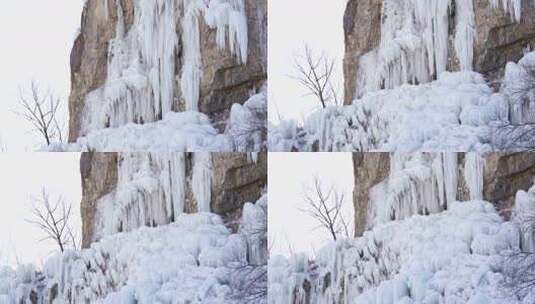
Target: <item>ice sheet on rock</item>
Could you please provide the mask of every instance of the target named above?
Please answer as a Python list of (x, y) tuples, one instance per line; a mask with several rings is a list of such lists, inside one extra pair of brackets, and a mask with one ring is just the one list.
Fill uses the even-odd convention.
[[(161, 120), (167, 113), (176, 110), (175, 104), (179, 98), (183, 98), (187, 110), (198, 111), (198, 106), (201, 75), (200, 22), (204, 21), (208, 26), (217, 30), (217, 43), (220, 50), (229, 49), (238, 59), (239, 63), (246, 64), (248, 53), (248, 36), (244, 0), (157, 0), (153, 1), (135, 0), (133, 22), (127, 29), (121, 3), (117, 3), (117, 21), (115, 38), (110, 41), (108, 52), (107, 77), (104, 84), (86, 96), (82, 113), (81, 136), (87, 135), (89, 132), (111, 127), (115, 128), (130, 123), (142, 124)], [(183, 96), (177, 96), (178, 88), (177, 80), (175, 76), (177, 57), (179, 46), (183, 51), (184, 56), (180, 83)], [(183, 36), (179, 37), (179, 31)]]
[(354, 304), (360, 303), (473, 303), (481, 297), (491, 299), (487, 303), (520, 303), (499, 292), (500, 283), (503, 278), (500, 267), (501, 263), (500, 253), (505, 250), (518, 249), (518, 229), (512, 224), (503, 221), (490, 203), (480, 201), (452, 203), (447, 211), (427, 216), (416, 216), (378, 226), (367, 232), (360, 238), (343, 240), (325, 245), (313, 260), (298, 255), (288, 258), (279, 257), (270, 259), (269, 288), (269, 303), (293, 303), (296, 296), (309, 298), (311, 304), (338, 303)]
[(184, 210), (186, 179), (185, 153), (169, 153), (165, 154), (157, 153), (152, 154), (146, 153), (120, 153), (117, 171), (118, 175), (117, 185), (114, 190), (97, 201), (95, 238), (99, 239), (106, 235), (124, 231), (130, 231), (143, 226), (154, 226), (167, 224), (175, 220)]
[(448, 208), (456, 199), (458, 177), (457, 172), (458, 159), (456, 153), (439, 153), (435, 154), (423, 153), (406, 154), (394, 153), (391, 157), (390, 175), (382, 182), (372, 188), (369, 193), (370, 201), (366, 223), (368, 228), (374, 227), (380, 224), (392, 221), (404, 219), (417, 214), (424, 215), (438, 213)]
[[(366, 93), (384, 89), (391, 89), (404, 84), (420, 84), (429, 82), (448, 69), (448, 58), (452, 57), (448, 50), (452, 48), (448, 41), (453, 39), (453, 47), (459, 60), (460, 70), (472, 70), (474, 46), (476, 36), (475, 16), (473, 0), (384, 0), (381, 15), (381, 32), (379, 46), (367, 53), (360, 55), (355, 96), (361, 97)], [(501, 0), (502, 9), (508, 12), (515, 21), (520, 23), (522, 0)], [(498, 0), (490, 0), (493, 7), (498, 8)], [(455, 34), (449, 31), (455, 26)]]

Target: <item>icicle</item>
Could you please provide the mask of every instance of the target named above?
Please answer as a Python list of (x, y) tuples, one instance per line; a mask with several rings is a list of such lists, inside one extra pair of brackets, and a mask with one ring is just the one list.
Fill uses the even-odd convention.
[[(522, 0), (501, 0), (502, 7), (502, 9), (510, 15), (511, 19), (517, 21), (515, 22), (520, 22), (521, 18), (522, 8)], [(490, 2), (493, 7), (494, 8), (498, 8), (498, 6), (500, 6), (499, 2), (500, 0), (490, 0)]]
[(473, 4), (473, 0), (464, 0), (460, 1), (456, 1), (457, 23), (455, 37), (455, 48), (460, 64), (460, 70), (472, 70), (473, 66), (473, 61), (474, 43), (477, 35), (476, 30), (474, 11)]
[(212, 174), (212, 165), (211, 154), (207, 152), (195, 152), (194, 155), (194, 161), (192, 181), (192, 186), (194, 197), (197, 201), (198, 207), (199, 212), (211, 212), (211, 196)]
[(464, 172), (465, 179), (469, 192), (470, 196), (470, 200), (483, 200), (483, 180), (485, 161), (479, 154), (475, 153), (466, 153)]
[(443, 156), (444, 178), (446, 201), (448, 205), (452, 203), (457, 200), (458, 173), (458, 157), (457, 153), (444, 153)]

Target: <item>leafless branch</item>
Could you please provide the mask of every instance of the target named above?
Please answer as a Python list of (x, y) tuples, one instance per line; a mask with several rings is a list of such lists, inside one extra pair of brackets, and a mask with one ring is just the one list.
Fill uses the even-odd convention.
[(51, 200), (50, 195), (45, 188), (42, 188), (40, 195), (37, 197), (32, 197), (33, 204), (32, 211), (32, 218), (25, 220), (34, 225), (43, 231), (44, 237), (40, 239), (40, 241), (51, 240), (57, 244), (61, 252), (64, 252), (68, 247), (77, 248), (76, 235), (70, 223), (72, 215), (72, 205), (67, 203), (62, 197), (58, 197), (54, 202)]
[(296, 80), (308, 91), (308, 95), (315, 96), (321, 104), (323, 108), (326, 108), (328, 104), (339, 104), (339, 99), (337, 91), (333, 83), (333, 79), (335, 72), (335, 60), (330, 58), (325, 53), (321, 53), (317, 58), (313, 53), (309, 46), (304, 46), (304, 54), (295, 58), (295, 68), (297, 72), (297, 76), (291, 77)]
[(29, 92), (19, 89), (19, 110), (14, 111), (15, 113), (23, 118), (31, 124), (33, 131), (42, 136), (42, 137), (48, 146), (54, 141), (64, 142), (64, 125), (58, 121), (58, 111), (62, 101), (50, 91), (43, 92), (36, 82), (32, 81)]
[(317, 175), (314, 179), (313, 188), (309, 188), (304, 191), (304, 200), (308, 207), (300, 210), (307, 214), (318, 222), (318, 228), (323, 228), (327, 230), (334, 240), (336, 240), (341, 236), (348, 238), (351, 234), (349, 230), (348, 225), (343, 213), (343, 208), (345, 199), (344, 194), (339, 192), (332, 186), (328, 187), (326, 192), (320, 179)]

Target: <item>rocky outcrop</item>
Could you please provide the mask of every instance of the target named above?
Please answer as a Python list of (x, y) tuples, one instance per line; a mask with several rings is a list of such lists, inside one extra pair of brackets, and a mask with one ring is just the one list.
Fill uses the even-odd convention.
[[(267, 153), (259, 153), (258, 158), (254, 162), (251, 155), (244, 153), (212, 153), (211, 158), (211, 196), (210, 207), (211, 211), (222, 216), (233, 231), (237, 231), (239, 221), (244, 204), (248, 202), (255, 202), (265, 190), (267, 183)], [(81, 159), (81, 169), (83, 192), (81, 207), (81, 211), (83, 227), (83, 247), (86, 248), (102, 234), (99, 225), (100, 221), (98, 211), (106, 207), (101, 204), (111, 204), (110, 200), (102, 199), (117, 188), (119, 164), (124, 157), (117, 153), (83, 153)], [(193, 172), (193, 153), (185, 153), (185, 190), (184, 213), (194, 213), (199, 211), (199, 204), (195, 198), (192, 178)], [(148, 201), (152, 196), (149, 192), (142, 195)], [(172, 187), (179, 187), (177, 184)]]
[[(494, 204), (499, 213), (506, 219), (510, 218), (516, 192), (520, 190), (528, 190), (533, 184), (533, 176), (535, 176), (535, 153), (491, 153), (483, 155), (484, 162), (482, 198)], [(354, 153), (353, 157), (355, 182), (353, 198), (355, 213), (355, 236), (361, 236), (368, 225), (367, 221), (370, 208), (370, 189), (382, 182), (390, 175), (391, 165), (391, 155), (387, 153)], [(456, 195), (456, 199), (460, 201), (470, 200), (469, 189), (465, 177), (466, 153), (457, 153), (457, 173), (458, 177)], [(435, 157), (439, 154), (430, 154), (431, 158)]]
[(357, 236), (361, 236), (365, 229), (366, 220), (368, 212), (369, 190), (375, 185), (387, 178), (390, 171), (390, 157), (389, 153), (353, 153), (353, 159), (354, 177), (355, 183), (353, 191), (354, 212), (355, 234)]
[(94, 231), (94, 224), (96, 220), (96, 203), (99, 199), (112, 191), (116, 187), (118, 174), (117, 169), (118, 158), (116, 153), (82, 153), (80, 160), (80, 167), (82, 183), (82, 200), (80, 204), (82, 219), (82, 246), (85, 248), (89, 247)]
[[(535, 4), (531, 1), (523, 1), (521, 22), (515, 22), (507, 12), (500, 7), (494, 8), (489, 0), (474, 0), (475, 25), (477, 34), (474, 46), (474, 52), (473, 67), (475, 71), (482, 73), (492, 81), (501, 78), (506, 63), (510, 61), (518, 61), (527, 49), (535, 50)], [(381, 38), (382, 10), (384, 0), (348, 0), (344, 18), (345, 48), (344, 68), (345, 86), (345, 104), (351, 104), (356, 97), (357, 77), (360, 57), (378, 46)], [(454, 71), (459, 70), (459, 61), (455, 54), (453, 38), (457, 17), (453, 8), (449, 16), (450, 20), (449, 32), (450, 36), (448, 50), (449, 48), (448, 69)]]
[[(208, 26), (203, 18), (199, 18), (201, 61), (199, 111), (208, 115), (219, 130), (224, 131), (232, 103), (243, 103), (250, 97), (251, 93), (258, 92), (267, 81), (267, 0), (244, 0), (248, 30), (248, 49), (247, 64), (242, 64), (228, 49), (222, 50), (216, 42), (217, 30)], [(87, 0), (82, 15), (80, 35), (76, 38), (71, 54), (71, 94), (69, 98), (69, 141), (74, 142), (81, 136), (84, 111), (87, 95), (104, 84), (108, 75), (109, 47), (116, 35), (118, 21), (122, 19), (127, 33), (135, 19), (136, 0)], [(175, 86), (172, 109), (176, 111), (184, 111), (186, 107), (180, 86), (182, 71), (185, 59), (182, 40), (175, 52)], [(185, 1), (181, 0), (173, 0), (177, 5), (177, 13), (179, 19), (183, 18)], [(180, 41), (183, 37), (182, 23), (178, 19), (176, 31)], [(118, 6), (122, 11), (119, 17)]]

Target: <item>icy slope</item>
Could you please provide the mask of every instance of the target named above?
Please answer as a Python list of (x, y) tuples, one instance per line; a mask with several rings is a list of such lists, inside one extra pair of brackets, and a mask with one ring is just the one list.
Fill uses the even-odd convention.
[(294, 147), (299, 150), (340, 151), (451, 151), (461, 152), (468, 151), (477, 151), (482, 152), (492, 150), (492, 123), (507, 121), (507, 101), (502, 94), (494, 94), (481, 75), (473, 72), (462, 72), (454, 73), (444, 72), (437, 81), (417, 86), (406, 85), (390, 90), (383, 90), (367, 94), (351, 106), (333, 107), (318, 111), (307, 117), (302, 127), (295, 123), (284, 122), (269, 129), (269, 141), (270, 149), (279, 151)]
[[(36, 274), (33, 268), (28, 271), (16, 273), (11, 271), (0, 272), (0, 298), (8, 303), (19, 303), (19, 300), (28, 300), (32, 291), (39, 300), (53, 300), (57, 303), (212, 303), (266, 303), (266, 297), (261, 294), (267, 287), (265, 278), (267, 243), (266, 238), (267, 200), (264, 196), (255, 204), (246, 204), (239, 234), (231, 234), (219, 216), (210, 213), (182, 214), (171, 224), (154, 228), (141, 228), (134, 231), (107, 236), (100, 241), (92, 244), (90, 249), (67, 252), (49, 259), (46, 263), (42, 274)], [(253, 234), (250, 227), (256, 227)], [(264, 229), (260, 234), (256, 229)]]
[[(320, 250), (315, 260), (309, 260), (304, 256), (295, 256), (289, 259), (274, 256), (269, 263), (269, 303), (304, 303), (308, 297), (312, 303), (477, 303), (522, 303), (507, 296), (501, 287), (504, 278), (501, 253), (511, 250), (518, 250), (520, 242), (519, 228), (513, 222), (504, 222), (490, 203), (481, 201), (453, 202), (448, 210), (429, 216), (413, 216), (404, 220), (391, 222), (378, 226), (367, 232), (361, 238), (344, 240), (329, 244)], [(530, 303), (529, 297), (523, 303)]]
[(254, 95), (242, 105), (237, 103), (233, 105), (227, 125), (227, 129), (224, 133), (220, 133), (214, 128), (206, 115), (198, 112), (168, 112), (163, 119), (152, 123), (140, 124), (129, 123), (115, 128), (107, 128), (91, 131), (86, 136), (78, 138), (77, 143), (67, 144), (54, 144), (43, 149), (50, 151), (96, 151), (103, 152), (136, 151), (167, 152), (172, 151), (193, 152), (198, 151), (229, 152), (236, 151), (245, 152), (266, 150), (266, 132), (267, 101), (265, 89), (262, 92)]
[(509, 63), (506, 68), (500, 91), (496, 93), (484, 79), (482, 75), (474, 72), (443, 72), (437, 80), (426, 84), (416, 85), (402, 85), (396, 88), (369, 93), (356, 100), (353, 105), (323, 109), (311, 114), (302, 125), (292, 121), (283, 121), (276, 125), (270, 125), (269, 134), (269, 142), (270, 150), (279, 151), (297, 150), (302, 151), (378, 151), (406, 152), (423, 151), (482, 152), (504, 150), (512, 150), (530, 145), (525, 136), (513, 141), (516, 136), (534, 128), (527, 124), (535, 122), (535, 89), (531, 86), (535, 79), (535, 51), (527, 54), (517, 63)]

